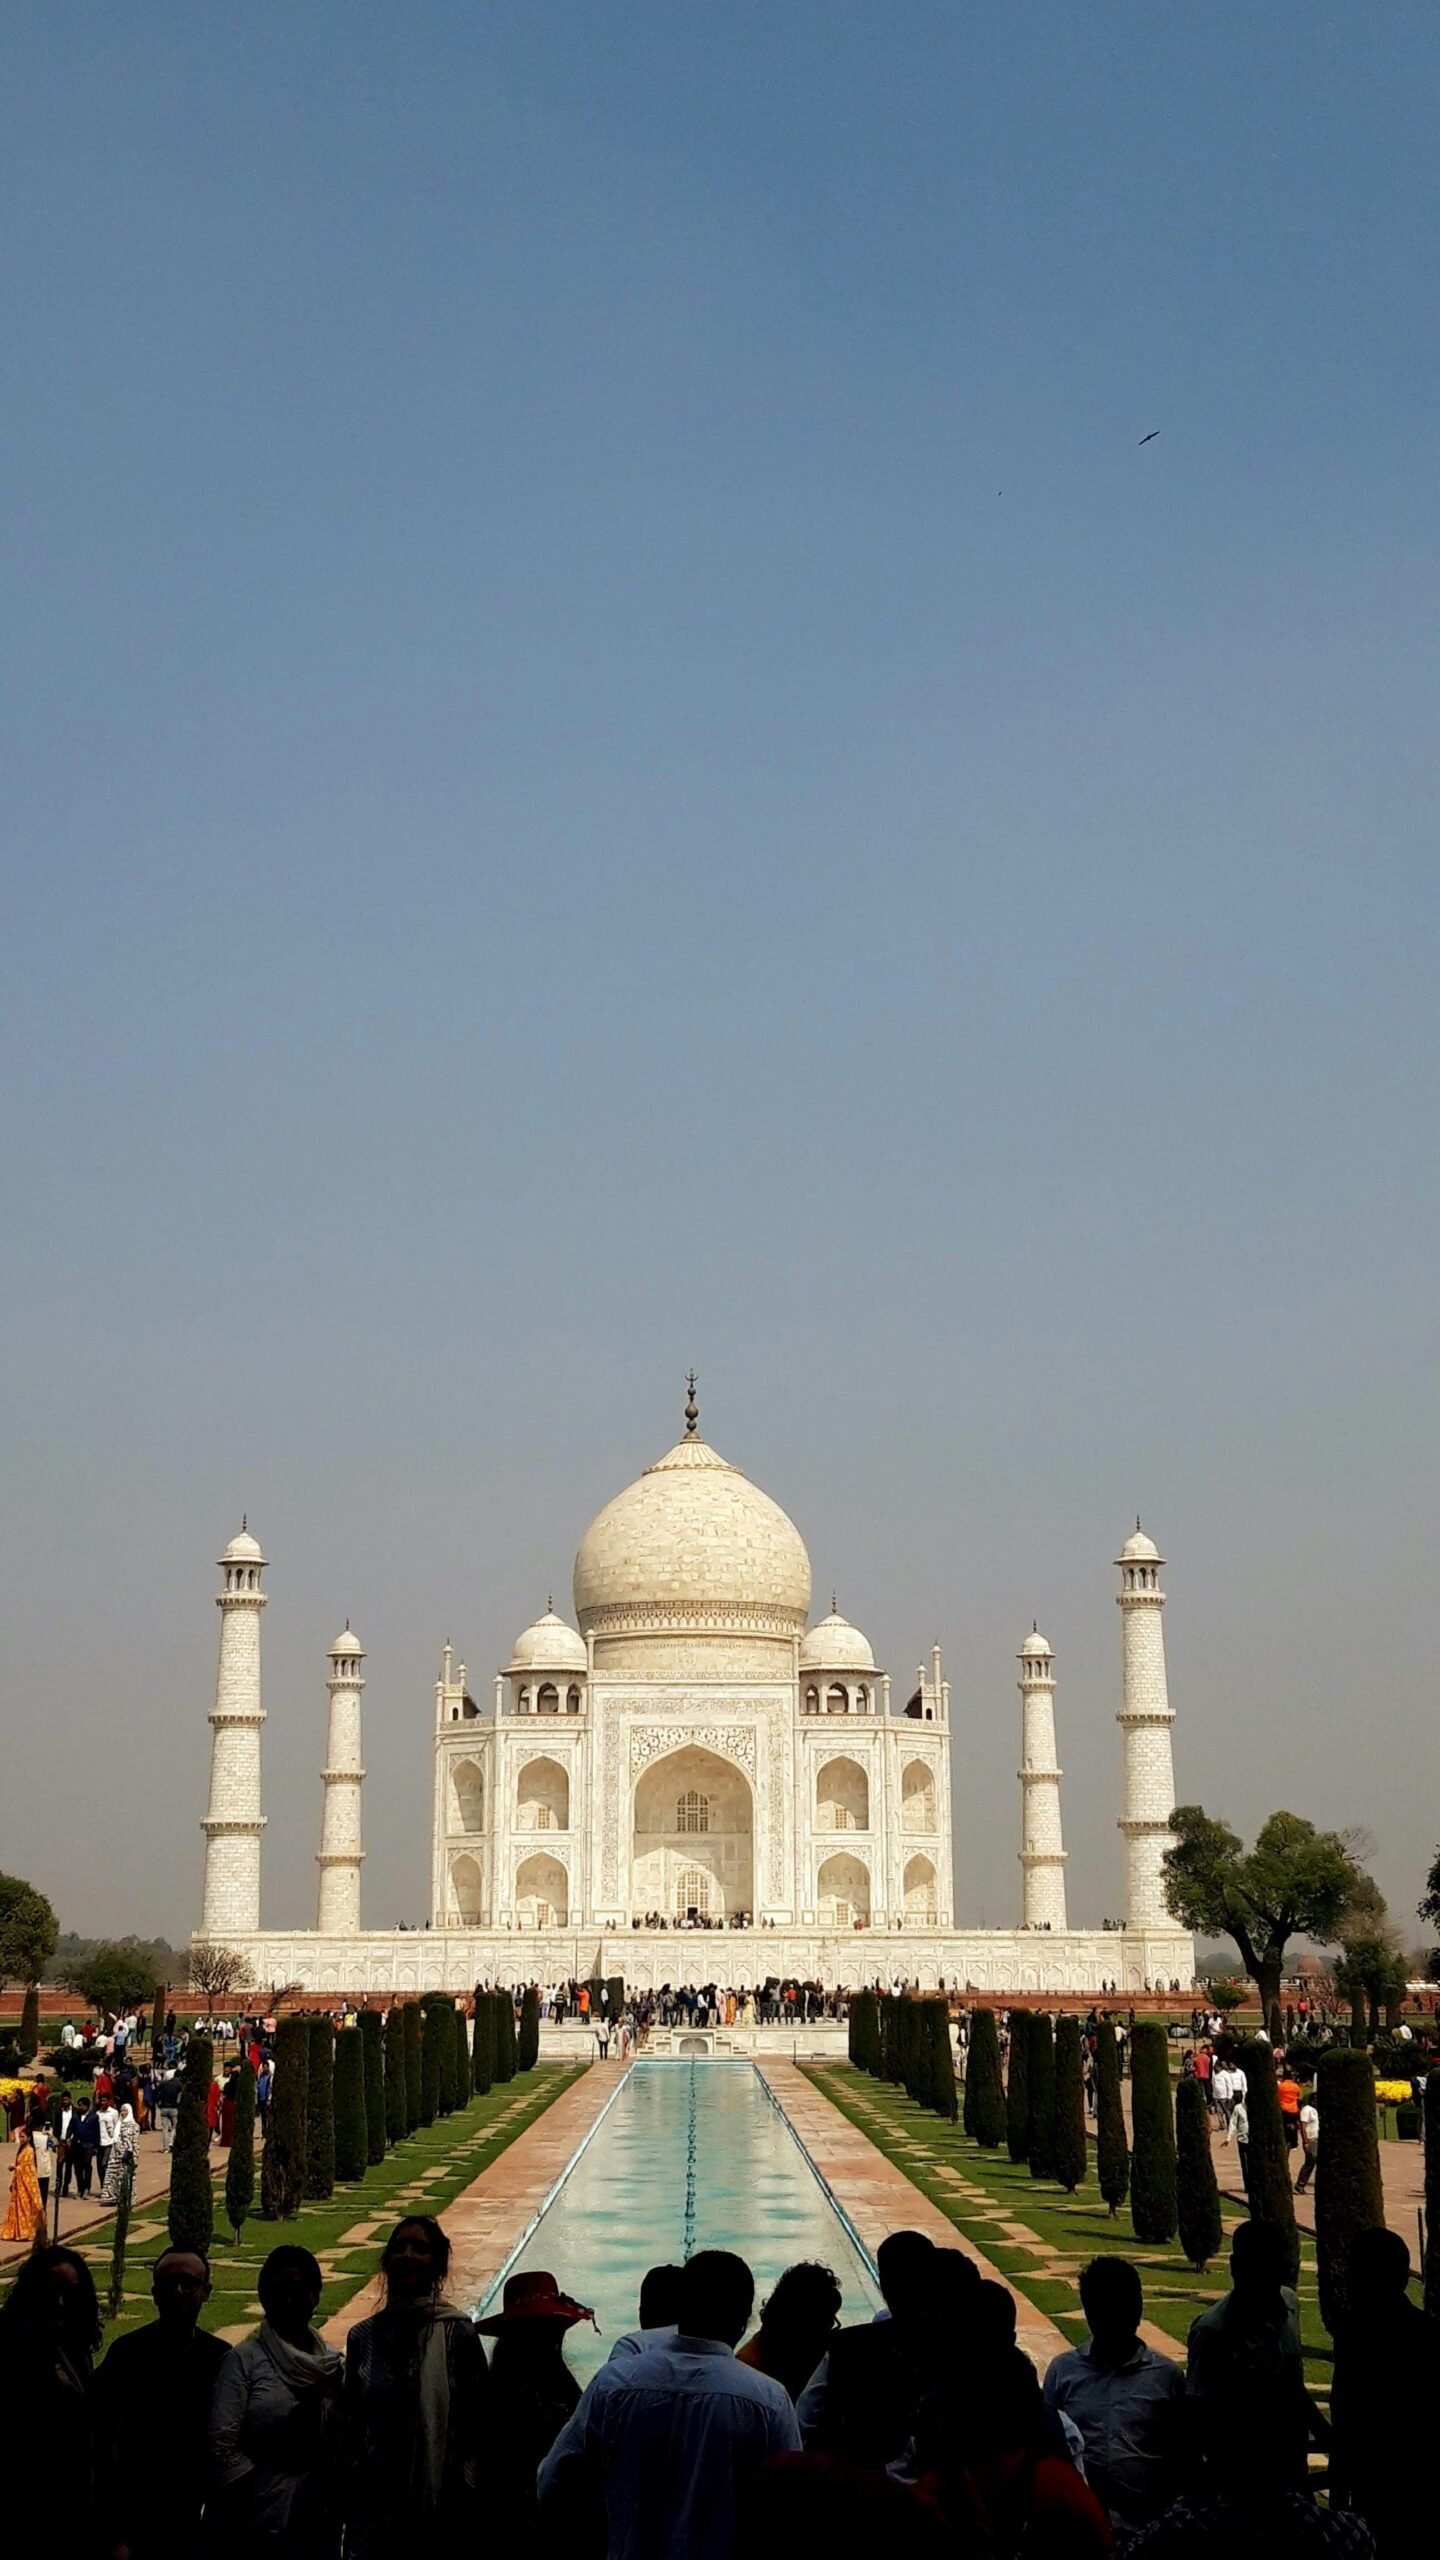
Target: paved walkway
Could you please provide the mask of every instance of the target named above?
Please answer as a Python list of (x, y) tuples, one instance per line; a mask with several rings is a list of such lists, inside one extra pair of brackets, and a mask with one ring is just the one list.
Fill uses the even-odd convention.
[(967, 2237), (791, 2062), (763, 2057), (756, 2064), (826, 2188), (853, 2227), (872, 2260), (880, 2240), (899, 2228), (919, 2229), (942, 2247), (960, 2250), (976, 2264), (983, 2276), (1002, 2285), (1016, 2303), (1018, 2342), (1042, 2374), (1056, 2355), (1068, 2350), (1069, 2341), (1052, 2321), (1033, 2307)]
[[(170, 2156), (162, 2151), (159, 2133), (152, 2130), (141, 2133), (133, 2198), (133, 2210), (168, 2193)], [(72, 2194), (60, 2200), (59, 2238), (66, 2242), (95, 2233), (98, 2226), (112, 2222), (114, 2207), (104, 2203), (94, 2190), (89, 2198), (81, 2199)], [(3, 2166), (0, 2170), (0, 2221), (4, 2220), (15, 2153), (14, 2142), (6, 2142), (3, 2151)], [(0, 2265), (28, 2254), (30, 2244), (23, 2242), (0, 2242)], [(229, 2157), (228, 2149), (211, 2147), (212, 2175), (223, 2180)], [(55, 2235), (55, 2201), (53, 2190), (48, 2202), (47, 2234)]]
[[(622, 2065), (595, 2063), (536, 2119), (444, 2211), (444, 2226), (453, 2246), (447, 2293), (461, 2307), (477, 2303), (526, 2234), (568, 2163), (627, 2074)], [(342, 2345), (351, 2327), (380, 2308), (383, 2287), (376, 2276), (327, 2321), (323, 2334), (335, 2345)], [(403, 2191), (387, 2201), (387, 2220), (399, 2218), (393, 2208), (425, 2210), (423, 2187), (410, 2194)], [(366, 2238), (381, 2228), (378, 2223), (365, 2231)]]

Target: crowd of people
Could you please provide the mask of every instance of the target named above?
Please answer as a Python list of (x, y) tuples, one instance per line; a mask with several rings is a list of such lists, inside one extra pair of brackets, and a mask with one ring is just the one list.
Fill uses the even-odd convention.
[[(1245, 2222), (1234, 2233), (1230, 2290), (1194, 2320), (1183, 2364), (1144, 2342), (1141, 2275), (1128, 2259), (1096, 2257), (1080, 2279), (1088, 2339), (1039, 2374), (1017, 2344), (1015, 2295), (964, 2254), (911, 2230), (891, 2233), (877, 2253), (882, 2311), (843, 2326), (841, 2287), (828, 2267), (801, 2262), (778, 2278), (751, 2329), (756, 2286), (744, 2259), (719, 2249), (649, 2271), (636, 2316), (583, 2390), (564, 2355), (566, 2335), (594, 2315), (546, 2270), (511, 2275), (498, 2310), (478, 2322), (447, 2293), (451, 2247), (442, 2225), (419, 2213), (396, 2224), (381, 2254), (382, 2304), (335, 2348), (317, 2330), (323, 2271), (305, 2247), (280, 2244), (259, 2270), (260, 2328), (233, 2348), (203, 2328), (211, 2269), (199, 2251), (167, 2248), (152, 2267), (153, 2320), (118, 2336), (102, 2359), (94, 2282), (84, 2257), (57, 2245), (30, 2254), (0, 2311), (0, 2404), (30, 2477), (64, 2485), (67, 2540), (80, 2552), (163, 2560), (192, 2545), (232, 2560), (379, 2560), (431, 2533), (473, 2536), (526, 2560), (791, 2560), (811, 2547), (836, 2560), (1179, 2560), (1211, 2553), (1277, 2560), (1302, 2549), (1353, 2560), (1411, 2560), (1430, 2500), (1421, 2449), (1440, 2378), (1435, 2324), (1409, 2302), (1406, 2244), (1380, 2229), (1356, 2241), (1328, 2420), (1306, 2393), (1296, 2299), (1272, 2228)], [(1307, 2458), (1316, 2443), (1329, 2450), (1329, 2505), (1313, 2501)]]

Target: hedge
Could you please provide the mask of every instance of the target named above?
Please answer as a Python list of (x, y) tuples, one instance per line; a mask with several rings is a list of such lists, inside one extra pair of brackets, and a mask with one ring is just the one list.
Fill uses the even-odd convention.
[(1056, 2093), (1056, 2071), (1053, 2023), (1048, 2013), (1032, 2013), (1029, 2047), (1029, 2124), (1027, 2154), (1031, 2175), (1039, 2180), (1054, 2175), (1053, 2155)]
[(1168, 2044), (1163, 2024), (1155, 2018), (1136, 2022), (1131, 2041), (1133, 2151), (1131, 2167), (1131, 2218), (1135, 2237), (1149, 2245), (1168, 2243), (1177, 2229), (1176, 2152), (1169, 2072)]
[(1261, 2042), (1253, 2039), (1243, 2047), (1243, 2066), (1247, 2082), (1246, 2107), (1249, 2129), (1248, 2165), (1248, 2196), (1251, 2219), (1271, 2225), (1280, 2233), (1285, 2255), (1284, 2281), (1293, 2287), (1298, 2279), (1300, 2251), (1294, 2211), (1290, 2169), (1279, 2106), (1273, 2053)]
[(1348, 2310), (1348, 2267), (1352, 2245), (1359, 2232), (1384, 2227), (1386, 2219), (1378, 2143), (1374, 2069), (1367, 2054), (1350, 2046), (1324, 2052), (1319, 2061), (1317, 2097), (1321, 2131), (1314, 2185), (1314, 2231), (1321, 2316), (1333, 2337), (1338, 2334)]
[(343, 2185), (362, 2181), (368, 2165), (368, 2136), (365, 2095), (365, 2051), (359, 2027), (342, 2028), (335, 2038), (333, 2092), (334, 2135), (334, 2176)]
[(1054, 2056), (1054, 2113), (1051, 2151), (1053, 2175), (1065, 2191), (1074, 2193), (1087, 2174), (1088, 2156), (1080, 2022), (1074, 2015), (1061, 2014), (1056, 2021)]
[(1097, 2181), (1102, 2198), (1113, 2217), (1128, 2195), (1130, 2170), (1129, 2145), (1121, 2092), (1119, 2048), (1113, 2024), (1103, 2018), (1098, 2025), (1095, 2059), (1097, 2139)]
[(256, 2073), (247, 2059), (240, 2062), (225, 2186), (225, 2214), (237, 2241), (244, 2223), (253, 2209), (255, 2193), (254, 2137), (256, 2112)]
[(405, 2128), (407, 2135), (417, 2130), (421, 2121), (422, 2086), (423, 2016), (417, 2003), (409, 2002), (403, 2008), (406, 2107), (405, 2112)]
[(1029, 2069), (1030, 2012), (1012, 2008), (1009, 2023), (1009, 2048), (1006, 2093), (1006, 2139), (1010, 2159), (1018, 2165), (1028, 2158), (1030, 2118)]
[(168, 2229), (171, 2246), (208, 2254), (214, 2228), (214, 2198), (210, 2164), (211, 2139), (207, 2104), (213, 2077), (213, 2050), (208, 2040), (192, 2036), (187, 2051), (172, 2154), (168, 2206)]
[(379, 2011), (366, 2008), (359, 2013), (359, 2027), (363, 2048), (367, 2155), (369, 2166), (383, 2163), (387, 2147), (387, 2102), (383, 2020)]
[(333, 2193), (335, 2178), (334, 2075), (335, 2033), (330, 2016), (322, 2014), (308, 2018), (309, 2060), (307, 2091), (305, 2197), (310, 2200), (323, 2200)]
[(1175, 2102), (1177, 2167), (1176, 2176), (1177, 2224), (1181, 2248), (1192, 2266), (1201, 2270), (1220, 2252), (1222, 2237), (1221, 2205), (1211, 2149), (1209, 2113), (1203, 2084), (1193, 2077), (1179, 2081)]
[(538, 2061), (540, 2016), (538, 1988), (533, 1984), (526, 1987), (523, 1997), (517, 2052), (517, 2067), (522, 2072), (529, 2072)]
[(274, 2041), (274, 2066), (261, 2169), (261, 2214), (267, 2220), (290, 2218), (299, 2213), (305, 2186), (307, 2105), (309, 2072), (310, 2020), (302, 2015), (281, 2018)]
[(980, 2147), (995, 2150), (1005, 2139), (1006, 2116), (997, 2021), (992, 2009), (982, 2008), (972, 2013), (966, 2079), (967, 2129)]

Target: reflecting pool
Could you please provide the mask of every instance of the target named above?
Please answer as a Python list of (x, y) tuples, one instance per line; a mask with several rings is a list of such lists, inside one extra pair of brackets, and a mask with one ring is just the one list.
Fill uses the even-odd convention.
[[(566, 2359), (583, 2379), (605, 2358), (616, 2335), (635, 2326), (640, 2279), (652, 2263), (681, 2260), (701, 2247), (738, 2250), (755, 2272), (758, 2306), (783, 2268), (799, 2259), (817, 2259), (831, 2266), (844, 2291), (843, 2319), (856, 2321), (878, 2306), (879, 2294), (865, 2261), (753, 2067), (748, 2062), (656, 2062), (637, 2063), (511, 2269), (549, 2268), (564, 2289), (595, 2308), (601, 2334), (582, 2324), (567, 2333)], [(496, 2307), (498, 2287), (483, 2307)]]

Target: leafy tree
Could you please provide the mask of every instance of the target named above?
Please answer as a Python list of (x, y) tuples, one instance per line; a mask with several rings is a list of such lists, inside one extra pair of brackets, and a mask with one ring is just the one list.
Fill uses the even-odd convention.
[(1028, 2162), (1032, 2178), (1050, 2178), (1055, 2174), (1053, 2153), (1056, 2097), (1056, 2065), (1053, 2023), (1049, 2013), (1032, 2013), (1029, 2052), (1029, 2104)]
[(515, 2077), (517, 2055), (516, 2050), (515, 2015), (512, 1994), (508, 1989), (500, 1989), (494, 1996), (494, 2053), (493, 2074), (496, 2083), (507, 2083)]
[(363, 2180), (368, 2164), (368, 2134), (365, 2083), (365, 2048), (359, 2027), (342, 2028), (334, 2040), (333, 2104), (334, 2108), (333, 2145), (334, 2174), (339, 2183), (350, 2184)]
[(208, 1941), (195, 1941), (188, 1950), (186, 1959), (188, 1983), (212, 2006), (226, 2001), (236, 1987), (243, 1983), (246, 1970), (245, 1960), (236, 1950)]
[(1243, 2064), (1247, 2083), (1246, 2108), (1249, 2126), (1247, 2177), (1250, 2216), (1253, 2220), (1270, 2224), (1280, 2233), (1286, 2256), (1285, 2281), (1293, 2286), (1298, 2278), (1300, 2249), (1295, 2220), (1289, 2163), (1278, 2099), (1274, 2056), (1258, 2039), (1243, 2046)]
[(1431, 2068), (1424, 2081), (1424, 2182), (1426, 2249), (1424, 2269), (1424, 2307), (1433, 2320), (1440, 2320), (1440, 2068)]
[(1440, 1931), (1440, 1848), (1437, 1848), (1435, 1858), (1428, 1872), (1425, 1892), (1417, 1908), (1417, 1915)]
[(256, 2113), (256, 2074), (247, 2059), (240, 2062), (232, 2131), (232, 2138), (225, 2183), (225, 2211), (237, 2244), (244, 2223), (253, 2208), (255, 2189), (254, 2137)]
[(119, 1942), (102, 1942), (90, 1957), (77, 1966), (67, 1985), (79, 1994), (99, 2016), (116, 2015), (140, 2005), (151, 1982), (145, 1951), (127, 1947)]
[(1264, 2015), (1279, 1997), (1286, 1945), (1297, 1934), (1330, 1940), (1343, 1918), (1373, 1887), (1341, 1834), (1319, 1831), (1310, 1821), (1286, 1811), (1270, 1815), (1248, 1853), (1236, 1832), (1198, 1806), (1177, 1807), (1170, 1820), (1175, 1844), (1165, 1853), (1166, 1897), (1171, 1914), (1187, 1928), (1230, 1937), (1259, 1992)]
[(1362, 2231), (1385, 2226), (1385, 2212), (1377, 2133), (1374, 2069), (1367, 2052), (1342, 2045), (1320, 2056), (1316, 2094), (1322, 2129), (1315, 2175), (1315, 2237), (1321, 2315), (1333, 2337), (1341, 2329), (1348, 2307), (1348, 2266), (1354, 2239)]
[(476, 2095), (486, 2095), (492, 2086), (494, 2075), (494, 2033), (493, 2012), (490, 1993), (477, 1985), (475, 1990), (471, 2057), (473, 2090)]
[(384, 2161), (387, 2145), (386, 2089), (383, 2021), (379, 2010), (365, 2008), (359, 2012), (359, 2029), (363, 2048), (367, 2152), (368, 2165), (378, 2165)]
[(523, 1997), (517, 2052), (517, 2067), (522, 2072), (529, 2072), (538, 2061), (540, 2016), (538, 1988), (533, 1984), (526, 1987)]
[(1113, 2217), (1127, 2198), (1130, 2173), (1129, 2146), (1121, 2092), (1119, 2049), (1113, 2024), (1104, 2018), (1099, 2022), (1096, 2047), (1097, 2185)]
[(1051, 2150), (1052, 2172), (1061, 2187), (1072, 2194), (1085, 2179), (1088, 2160), (1080, 2021), (1073, 2015), (1061, 2014), (1056, 2020), (1054, 2055), (1054, 2121)]
[(1030, 2127), (1030, 2095), (1029, 2048), (1031, 2013), (1023, 2009), (1011, 2008), (1009, 2023), (1009, 2046), (1006, 2088), (1006, 2140), (1010, 2159), (1017, 2164), (1028, 2159)]
[(406, 2003), (403, 2010), (404, 2030), (406, 2109), (406, 2131), (411, 2134), (420, 2126), (423, 2097), (423, 2015), (417, 2003)]
[(1369, 1935), (1342, 1943), (1342, 1955), (1332, 1971), (1336, 1990), (1350, 2002), (1356, 2042), (1373, 2041), (1380, 2031), (1382, 2008), (1388, 2014), (1404, 1996), (1409, 1973), (1403, 1960), (1383, 1936)]
[(213, 2077), (213, 2052), (209, 2041), (193, 2036), (187, 2046), (171, 2161), (168, 2207), (168, 2229), (171, 2246), (208, 2253), (213, 2234), (214, 2204), (210, 2159), (209, 2094)]
[(290, 2218), (299, 2213), (305, 2189), (306, 2177), (310, 2023), (306, 2016), (286, 2016), (279, 2021), (275, 2039), (272, 2088), (261, 2167), (261, 2214), (267, 2220)]
[(440, 2111), (441, 2079), (441, 2040), (444, 2030), (440, 2013), (442, 2004), (441, 1995), (425, 1994), (421, 2002), (422, 2021), (420, 2123), (423, 2128), (434, 2124)]
[(1176, 2092), (1177, 2218), (1180, 2245), (1191, 2265), (1202, 2270), (1220, 2251), (1222, 2235), (1221, 2206), (1211, 2149), (1209, 2115), (1202, 2083), (1193, 2078), (1181, 2080)]
[(992, 2150), (998, 2148), (1005, 2139), (1005, 2105), (997, 2024), (994, 2012), (986, 2006), (972, 2013), (966, 2080), (967, 2129), (980, 2147)]
[(399, 2001), (392, 2001), (384, 2025), (384, 2119), (386, 2142), (392, 2146), (405, 2138), (407, 2130), (407, 2109), (405, 2055), (405, 2012)]
[(306, 2117), (304, 2194), (307, 2200), (323, 2200), (333, 2193), (335, 2178), (334, 2071), (335, 2032), (329, 2015), (316, 2015), (307, 2020), (309, 2047)]
[(56, 1946), (59, 1926), (52, 1906), (44, 1894), (20, 1877), (0, 1873), (0, 1982), (13, 1982), (27, 1987), (39, 1981)]
[(1160, 2245), (1173, 2239), (1177, 2228), (1176, 2149), (1170, 2085), (1168, 2046), (1164, 2028), (1157, 2018), (1138, 2021), (1131, 2038), (1133, 2153), (1131, 2167), (1131, 2217), (1135, 2237), (1148, 2245)]

